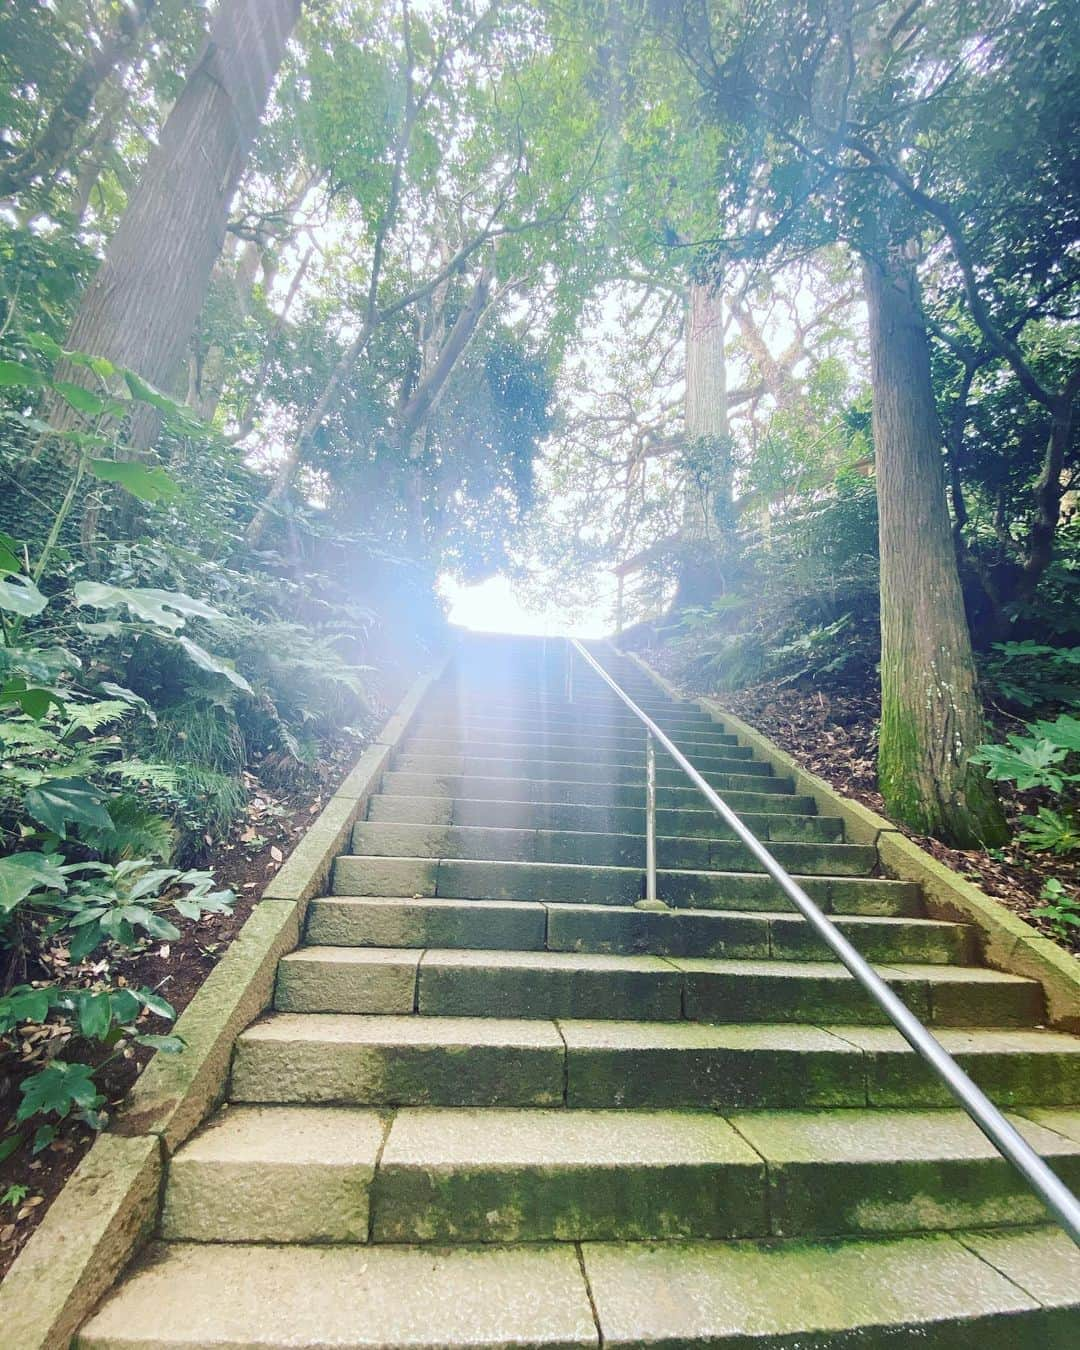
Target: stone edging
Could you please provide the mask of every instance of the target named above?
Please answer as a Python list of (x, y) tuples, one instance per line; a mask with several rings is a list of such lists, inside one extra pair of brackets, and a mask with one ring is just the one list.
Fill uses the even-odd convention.
[(0, 1322), (3, 1344), (13, 1350), (62, 1350), (156, 1225), (161, 1186), (168, 1159), (224, 1096), (234, 1038), (270, 1004), (278, 959), (298, 944), (307, 903), (325, 887), (333, 863), (432, 683), (441, 676), (449, 659), (448, 655), (415, 682), (372, 745), (368, 746), (267, 887), (237, 936), (175, 1024), (187, 1047), (181, 1055), (154, 1055), (107, 1133), (100, 1136), (57, 1196), (45, 1218), (0, 1284)]
[(757, 757), (771, 764), (777, 773), (794, 779), (796, 794), (812, 796), (822, 814), (841, 816), (850, 842), (876, 845), (882, 865), (890, 875), (921, 884), (930, 917), (967, 923), (974, 928), (981, 958), (991, 968), (1039, 980), (1045, 992), (1049, 1025), (1080, 1034), (1080, 961), (1018, 916), (920, 848), (888, 820), (863, 805), (842, 796), (830, 783), (810, 772), (761, 733), (708, 698), (689, 699), (633, 652), (618, 652), (635, 664), (656, 686), (671, 697), (700, 708), (737, 736), (740, 745), (751, 747)]

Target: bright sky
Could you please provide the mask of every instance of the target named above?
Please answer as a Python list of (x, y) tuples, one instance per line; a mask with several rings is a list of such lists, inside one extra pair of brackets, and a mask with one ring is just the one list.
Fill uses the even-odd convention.
[(449, 622), (471, 630), (552, 636), (575, 636), (581, 638), (598, 638), (610, 636), (614, 629), (614, 579), (609, 592), (596, 597), (596, 602), (584, 612), (573, 617), (553, 606), (543, 610), (529, 608), (515, 595), (510, 580), (503, 576), (496, 576), (476, 585), (464, 585), (444, 575), (439, 582), (439, 593), (449, 603)]

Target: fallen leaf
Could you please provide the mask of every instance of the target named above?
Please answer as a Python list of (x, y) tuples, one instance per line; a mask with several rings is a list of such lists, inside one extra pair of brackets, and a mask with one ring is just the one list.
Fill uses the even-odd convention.
[(274, 845), (270, 847), (270, 857), (276, 862), (280, 863), (283, 859), (283, 854), (281, 849), (278, 846)]

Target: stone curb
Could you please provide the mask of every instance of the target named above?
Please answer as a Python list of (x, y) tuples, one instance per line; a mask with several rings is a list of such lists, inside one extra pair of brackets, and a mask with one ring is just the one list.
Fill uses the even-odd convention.
[(98, 1138), (51, 1206), (49, 1212), (0, 1285), (0, 1341), (14, 1350), (62, 1350), (156, 1225), (162, 1180), (168, 1159), (224, 1096), (234, 1038), (270, 1004), (278, 959), (297, 946), (308, 901), (325, 887), (335, 857), (379, 782), (386, 762), (433, 683), (441, 676), (450, 658), (448, 654), (414, 683), (373, 744), (368, 746), (266, 889), (234, 941), (175, 1024), (187, 1047), (181, 1055), (154, 1055), (107, 1133)]
[(1045, 991), (1049, 1024), (1058, 1029), (1080, 1033), (1080, 963), (1052, 940), (919, 847), (891, 822), (861, 804), (844, 798), (830, 783), (806, 770), (761, 733), (708, 698), (688, 699), (635, 653), (618, 651), (670, 697), (700, 708), (736, 735), (740, 745), (750, 746), (758, 757), (772, 764), (777, 773), (794, 778), (796, 794), (812, 796), (822, 814), (841, 816), (849, 841), (876, 845), (882, 865), (892, 876), (921, 884), (930, 917), (968, 923), (975, 930), (980, 957), (990, 968), (1038, 980)]

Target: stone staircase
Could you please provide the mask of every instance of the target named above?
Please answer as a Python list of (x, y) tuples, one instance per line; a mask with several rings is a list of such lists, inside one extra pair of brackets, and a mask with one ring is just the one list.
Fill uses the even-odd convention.
[[(442, 1347), (725, 1346), (728, 1350), (916, 1345), (927, 1350), (1074, 1346), (1080, 1342), (1080, 1261), (1076, 1250), (865, 996), (747, 859), (678, 770), (659, 764), (659, 913), (635, 907), (643, 894), (643, 732), (596, 677), (579, 669), (573, 705), (563, 700), (561, 643), (473, 637), (428, 697), (333, 876), (333, 893), (310, 903), (304, 945), (280, 962), (274, 1009), (239, 1037), (227, 1105), (178, 1151), (167, 1172), (159, 1240), (80, 1333), (82, 1350), (146, 1350), (150, 1347)], [(926, 917), (917, 887), (880, 875), (875, 848), (845, 842), (842, 820), (823, 816), (698, 709), (664, 698), (634, 665), (605, 650), (603, 662), (670, 735), (1072, 1187), (1080, 1185), (1080, 1039), (1042, 1028), (1042, 990), (1036, 983), (981, 967), (967, 927)]]

